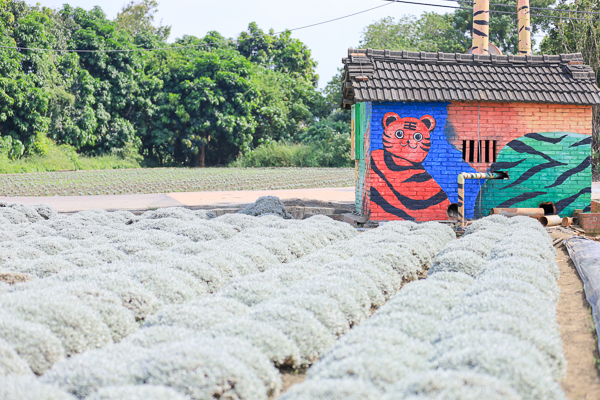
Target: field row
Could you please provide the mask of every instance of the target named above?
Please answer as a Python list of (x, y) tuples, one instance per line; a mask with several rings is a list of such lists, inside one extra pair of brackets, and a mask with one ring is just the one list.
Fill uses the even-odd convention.
[(537, 221), (523, 217), (511, 219), (496, 216), (487, 218), (472, 225), (462, 239), (448, 243), (437, 256), (425, 279), (409, 283), (364, 323), (352, 330), (337, 342), (334, 348), (308, 370), (308, 379), (283, 395), (281, 400), (320, 399), (342, 400), (351, 397), (371, 400), (414, 399), (476, 399), (499, 400), (537, 399), (541, 400), (566, 399), (560, 384), (566, 373), (566, 366), (556, 314), (556, 305), (560, 291), (557, 282), (559, 273), (550, 237)]
[[(71, 399), (105, 400), (129, 398), (189, 400), (210, 398), (265, 399), (278, 396), (282, 388), (281, 369), (307, 368), (308, 379), (282, 395), (282, 400), (414, 398), (564, 399), (558, 382), (564, 374), (564, 361), (555, 313), (557, 270), (552, 246), (544, 229), (532, 219), (491, 217), (474, 224), (460, 241), (449, 227), (436, 223), (391, 222), (360, 235), (348, 225), (321, 216), (302, 220), (286, 220), (271, 214), (258, 217), (235, 213), (216, 218), (208, 212), (173, 208), (146, 212), (139, 217), (127, 212), (88, 211), (61, 217), (46, 206), (16, 206), (0, 207), (0, 278), (9, 283), (0, 285), (0, 398)], [(245, 212), (270, 212), (262, 206)], [(416, 280), (428, 269), (428, 279)]]
[(221, 168), (204, 168), (200, 169), (180, 168), (157, 168), (152, 169), (109, 170), (0, 175), (0, 195), (9, 196), (73, 196), (96, 195), (218, 191), (253, 190), (270, 190), (316, 188), (346, 187), (354, 185), (354, 170), (350, 168), (271, 168), (267, 169)]

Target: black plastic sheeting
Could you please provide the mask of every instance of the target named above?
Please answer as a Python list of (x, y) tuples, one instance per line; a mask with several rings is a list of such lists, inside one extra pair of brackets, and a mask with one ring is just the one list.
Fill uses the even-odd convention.
[[(573, 261), (584, 284), (584, 290), (588, 301), (592, 308), (592, 314), (597, 332), (600, 336), (600, 244), (592, 240), (574, 236), (564, 241), (570, 256)], [(599, 352), (600, 350), (600, 341), (599, 343)]]

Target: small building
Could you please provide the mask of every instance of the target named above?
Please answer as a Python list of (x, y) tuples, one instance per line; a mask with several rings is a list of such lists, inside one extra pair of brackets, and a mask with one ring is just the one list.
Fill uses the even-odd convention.
[(464, 172), (506, 172), (510, 178), (503, 180), (468, 180), (465, 189), (465, 213), (467, 218), (487, 216), (493, 207), (543, 207), (562, 216), (571, 216), (575, 209), (591, 210), (591, 157), (592, 105), (600, 105), (600, 93), (593, 70), (584, 64), (581, 54), (522, 56), (486, 54), (459, 54), (359, 49), (350, 49), (344, 65), (342, 108), (352, 111), (353, 152), (357, 170), (356, 211), (371, 220), (446, 220), (457, 211), (457, 176)]

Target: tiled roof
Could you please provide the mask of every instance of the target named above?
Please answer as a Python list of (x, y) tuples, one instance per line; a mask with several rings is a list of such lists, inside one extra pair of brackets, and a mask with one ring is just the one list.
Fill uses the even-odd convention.
[(345, 70), (342, 89), (343, 95), (341, 107), (348, 108), (356, 102), (411, 101), (419, 102), (440, 101), (476, 101), (552, 103), (586, 105), (600, 104), (600, 90), (596, 84), (595, 75), (591, 67), (584, 65), (582, 54), (526, 56), (500, 55), (487, 55), (398, 51), (363, 49), (350, 49), (348, 58), (344, 58)]

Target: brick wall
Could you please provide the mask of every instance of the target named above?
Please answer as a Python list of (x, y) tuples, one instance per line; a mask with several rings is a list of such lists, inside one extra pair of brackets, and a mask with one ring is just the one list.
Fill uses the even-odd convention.
[[(446, 207), (457, 201), (457, 177), (460, 172), (488, 172), (494, 162), (477, 162), (476, 156), (471, 163), (463, 161), (463, 141), (476, 140), (496, 141), (497, 170), (507, 170), (512, 178), (507, 181), (466, 181), (466, 217), (471, 218), (487, 215), (491, 207), (537, 207), (541, 202), (552, 201), (562, 216), (571, 215), (574, 209), (580, 208), (590, 212), (591, 188), (591, 170), (589, 163), (592, 116), (591, 107), (554, 105), (549, 104), (456, 102), (448, 103), (390, 103), (373, 103), (370, 121), (370, 151), (365, 151), (365, 160), (360, 160), (364, 170), (364, 184), (357, 193), (357, 200), (364, 214), (371, 211), (371, 220), (414, 219), (418, 220), (447, 219)], [(400, 118), (421, 118), (427, 114), (435, 120), (435, 128), (430, 132), (431, 147), (424, 161), (416, 166), (432, 177), (421, 189), (403, 181), (408, 175), (386, 171), (385, 179), (369, 170), (368, 155), (383, 152), (383, 117), (390, 112), (397, 113)], [(388, 199), (387, 211), (375, 205), (376, 201), (368, 195), (388, 190), (388, 194), (380, 196)], [(441, 189), (445, 201), (432, 200), (433, 187)]]
[[(355, 133), (359, 139), (356, 143), (357, 149), (356, 153), (355, 174), (355, 211), (362, 215), (369, 216), (369, 210), (368, 192), (369, 186), (366, 184), (368, 172), (370, 152), (370, 142), (371, 108), (371, 103), (359, 103), (353, 107), (352, 112), (358, 111), (359, 115), (358, 122), (354, 121)], [(356, 113), (351, 116), (355, 119)]]
[(493, 165), (494, 169), (508, 172), (510, 176), (509, 180), (487, 181), (481, 195), (482, 215), (488, 215), (492, 207), (517, 207), (530, 208), (539, 207), (541, 203), (551, 202), (560, 216), (572, 216), (575, 209), (582, 209), (588, 213), (591, 208), (591, 136), (577, 133), (565, 132), (542, 132), (527, 134), (511, 141), (499, 152), (497, 162)]
[[(425, 190), (417, 185), (403, 184), (403, 180), (407, 179), (404, 172), (395, 173), (390, 171), (386, 172), (386, 177), (388, 181), (400, 195), (403, 201), (398, 200), (397, 196), (384, 196), (395, 210), (393, 214), (375, 205), (377, 198), (370, 198), (371, 210), (370, 220), (414, 219), (419, 221), (434, 220), (448, 220), (447, 209), (450, 204), (457, 202), (457, 177), (460, 172), (476, 172), (470, 165), (462, 160), (462, 154), (450, 144), (446, 138), (447, 116), (447, 108), (449, 103), (436, 102), (432, 103), (402, 103), (386, 102), (384, 103), (373, 103), (371, 121), (371, 154), (383, 150), (383, 140), (384, 128), (382, 124), (384, 116), (390, 112), (397, 113), (400, 118), (410, 117), (413, 122), (429, 115), (435, 122), (435, 128), (428, 133), (431, 141), (431, 146), (424, 160), (416, 167), (424, 170), (416, 174), (427, 173), (432, 177), (431, 181), (425, 183), (429, 190)], [(466, 190), (467, 215), (472, 216), (479, 185), (478, 181), (469, 181)], [(366, 184), (380, 193), (388, 188), (388, 184), (378, 175), (370, 171), (369, 180)], [(441, 191), (441, 195), (432, 200), (427, 201)], [(442, 195), (446, 200), (438, 201)]]
[(600, 234), (600, 213), (586, 213), (582, 214), (579, 214), (579, 225), (584, 229), (586, 233), (591, 234)]
[(592, 129), (592, 117), (591, 106), (530, 103), (499, 103), (483, 102), (479, 104), (475, 102), (453, 102), (448, 107), (448, 140), (457, 148), (462, 147), (462, 140), (477, 140), (479, 122), (479, 136), (481, 140), (497, 140), (499, 149), (503, 148), (510, 141), (532, 132), (567, 132), (591, 135)]

